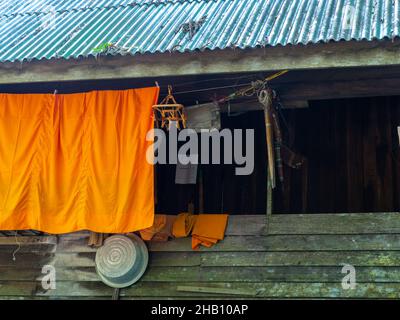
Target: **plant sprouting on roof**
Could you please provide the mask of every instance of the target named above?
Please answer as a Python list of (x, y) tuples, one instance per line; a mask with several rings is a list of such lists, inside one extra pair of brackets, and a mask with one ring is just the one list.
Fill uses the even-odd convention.
[(125, 54), (128, 50), (128, 48), (121, 47), (111, 42), (105, 42), (107, 43), (103, 43), (97, 47), (93, 48), (92, 51), (94, 53), (97, 55), (106, 55), (111, 54), (109, 55), (121, 54)]

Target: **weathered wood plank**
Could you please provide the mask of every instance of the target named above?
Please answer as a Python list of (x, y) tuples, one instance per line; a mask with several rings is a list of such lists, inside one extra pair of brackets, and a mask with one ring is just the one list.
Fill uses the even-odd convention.
[(66, 252), (71, 253), (92, 252), (96, 252), (97, 248), (92, 247), (88, 245), (88, 238), (80, 237), (67, 237), (63, 238), (59, 237), (59, 242), (57, 246), (57, 252), (60, 253)]
[(343, 263), (355, 266), (400, 266), (400, 251), (386, 251), (382, 252), (370, 251), (336, 251), (290, 252), (282, 252), (277, 251), (273, 252), (177, 252), (154, 252), (150, 254), (149, 266), (230, 266), (234, 267), (245, 266), (288, 266), (292, 265), (303, 266), (335, 266)]
[(41, 280), (44, 275), (41, 268), (30, 268), (18, 267), (14, 268), (6, 267), (0, 267), (0, 282), (3, 281), (12, 281), (16, 283), (18, 282), (18, 283), (26, 281), (37, 281)]
[[(313, 284), (299, 283), (284, 283), (244, 284), (219, 283), (217, 284), (203, 284), (203, 286), (193, 286), (194, 290), (190, 290), (191, 286), (187, 286), (183, 291), (181, 286), (177, 286), (177, 291), (182, 291), (188, 294), (197, 294), (202, 292), (209, 296), (214, 294), (210, 292), (221, 290), (220, 296), (230, 296), (234, 295), (246, 297), (273, 298), (399, 298), (399, 294), (397, 284), (358, 284), (354, 290), (343, 290), (340, 284), (312, 283)], [(201, 290), (195, 289), (200, 287)]]
[[(225, 251), (317, 251), (336, 250), (340, 251), (363, 250), (400, 250), (400, 234), (374, 234), (372, 235), (276, 235), (267, 237), (255, 236), (229, 236), (211, 248), (202, 248), (198, 251), (208, 251), (212, 252)], [(182, 238), (163, 243), (150, 242), (148, 245), (149, 250), (154, 252), (163, 251), (191, 251), (191, 238)], [(74, 241), (65, 241), (58, 244), (57, 252), (96, 252), (96, 249), (87, 246), (86, 241), (80, 240)]]
[(13, 260), (13, 253), (15, 248), (10, 249), (12, 250), (6, 251), (0, 251), (0, 266), (7, 267), (17, 267), (21, 266), (28, 267), (41, 267), (46, 264), (53, 265), (57, 267), (72, 267), (76, 266), (78, 267), (95, 266), (95, 252), (71, 253), (57, 253), (57, 254), (45, 252), (23, 252), (19, 251), (15, 254), (16, 260)]
[(54, 264), (55, 257), (53, 253), (49, 254), (50, 253), (21, 253), (19, 250), (15, 255), (16, 260), (13, 260), (13, 253), (14, 249), (7, 252), (0, 252), (0, 267), (18, 268), (19, 267), (41, 267), (47, 264)]
[[(51, 297), (46, 297), (28, 296), (1, 296), (1, 300), (51, 300)], [(70, 297), (66, 297), (66, 299), (71, 299)]]
[[(400, 298), (400, 284), (384, 283), (364, 283), (358, 284), (354, 290), (343, 290), (340, 283), (282, 283), (280, 282), (274, 283), (215, 283), (211, 284), (207, 283), (199, 283), (187, 282), (185, 286), (196, 286), (225, 289), (230, 289), (234, 291), (240, 290), (247, 293), (245, 297), (249, 298), (248, 295), (253, 295), (253, 297), (266, 298)], [(158, 283), (139, 283), (129, 288), (121, 291), (121, 297), (136, 296), (145, 296), (147, 291), (149, 296), (154, 297), (154, 292), (157, 292), (157, 296), (164, 297), (182, 297), (186, 296), (203, 297), (213, 297), (220, 298), (232, 295), (189, 292), (178, 292), (178, 286), (174, 283), (163, 283), (159, 285)]]
[[(308, 266), (281, 266), (259, 267), (149, 267), (140, 282), (174, 282), (178, 283), (191, 282), (304, 282), (340, 282), (345, 275), (341, 273), (342, 265), (332, 267)], [(395, 283), (400, 282), (400, 267), (356, 267), (357, 279), (357, 283), (368, 282), (388, 282)], [(56, 275), (57, 283), (66, 281), (79, 282), (99, 282), (100, 280), (93, 267), (81, 267), (79, 268), (56, 268)], [(40, 281), (44, 275), (40, 269), (26, 268), (18, 268), (14, 269), (10, 268), (0, 267), (0, 281)]]
[(261, 215), (238, 215), (234, 216), (230, 215), (228, 221), (228, 223), (225, 234), (228, 236), (236, 236), (257, 235), (261, 235), (265, 234), (266, 228), (266, 218), (265, 214)]
[(204, 259), (210, 258), (214, 258), (219, 259), (214, 255), (219, 256), (219, 253), (206, 253), (206, 256), (203, 256), (203, 252), (151, 252), (149, 255), (149, 265), (152, 266), (198, 266), (203, 265)]
[(90, 234), (90, 231), (82, 230), (84, 231), (77, 231), (75, 232), (62, 234), (58, 235), (59, 240), (61, 241), (65, 239), (69, 239), (84, 238), (89, 238)]
[[(373, 251), (340, 251), (284, 252), (277, 251), (271, 252), (260, 251), (262, 252), (154, 252), (150, 254), (149, 266), (160, 267), (171, 267), (180, 266), (184, 267), (195, 266), (230, 266), (234, 267), (245, 266), (288, 266), (292, 265), (303, 266), (335, 266), (343, 263), (347, 263), (356, 266), (400, 266), (400, 251), (385, 251), (381, 252)], [(17, 260), (13, 262), (11, 253), (4, 254), (0, 252), (0, 267), (9, 267), (16, 268), (23, 267), (40, 268), (47, 264), (55, 266), (56, 268), (91, 267), (95, 267), (95, 252), (91, 253), (60, 253), (55, 255), (41, 254), (29, 254), (17, 255)]]
[[(198, 251), (222, 252), (227, 251), (320, 251), (335, 250), (339, 251), (364, 250), (400, 250), (400, 234), (380, 234), (358, 235), (334, 235), (330, 234), (322, 235), (272, 235), (267, 237), (255, 236), (228, 236), (217, 244), (211, 248), (202, 248)], [(171, 252), (192, 251), (191, 246), (191, 237), (187, 238), (175, 239), (164, 243), (151, 242), (147, 243), (149, 250), (154, 252), (165, 251)], [(60, 242), (57, 247), (57, 252), (96, 252), (96, 248), (89, 247), (84, 239), (71, 240)]]
[(229, 288), (212, 287), (208, 286), (184, 286), (180, 285), (182, 286), (177, 286), (177, 291), (187, 292), (202, 293), (214, 294), (229, 295), (250, 296), (254, 296), (255, 294), (256, 293), (246, 290), (240, 290)]
[(79, 279), (74, 281), (58, 281), (55, 290), (46, 290), (42, 288), (40, 281), (34, 282), (36, 284), (35, 291), (35, 296), (49, 296), (53, 297), (62, 296), (85, 297), (107, 297), (111, 298), (114, 292), (114, 288), (109, 287), (101, 282), (97, 281), (89, 282), (79, 282)]
[(57, 244), (57, 237), (55, 236), (19, 236), (15, 237), (0, 237), (0, 246), (19, 245), (17, 244), (30, 246), (39, 245), (53, 245)]
[[(141, 281), (145, 282), (148, 281), (152, 282), (156, 281), (187, 282), (253, 282), (269, 282), (267, 281), (279, 282), (341, 282), (344, 276), (341, 272), (343, 266), (339, 265), (335, 267), (305, 267), (291, 266), (277, 267), (273, 266), (269, 267), (173, 267), (152, 267), (147, 270)], [(357, 282), (400, 282), (400, 268), (396, 267), (357, 267)]]
[(270, 224), (269, 234), (321, 234), (367, 234), (400, 233), (400, 213), (370, 213), (348, 214), (295, 214), (273, 215)]
[[(274, 283), (234, 283), (228, 282), (216, 283), (186, 282), (185, 286), (218, 288), (235, 291), (241, 291), (247, 294), (242, 297), (249, 298), (249, 295), (255, 298), (400, 298), (400, 283), (359, 283), (354, 290), (343, 290), (340, 283), (284, 283), (280, 282)], [(81, 298), (90, 297), (111, 299), (113, 289), (101, 283), (93, 282), (60, 282), (57, 286), (56, 290), (43, 290), (37, 282), (23, 282), (20, 284), (23, 289), (18, 291), (15, 286), (11, 285), (13, 294), (8, 295), (26, 296), (30, 294), (33, 286), (37, 297), (52, 297), (52, 299), (63, 297), (77, 297)], [(198, 298), (214, 298), (218, 299), (226, 297), (233, 297), (237, 298), (240, 296), (225, 294), (215, 294), (183, 291), (179, 291), (177, 283), (171, 282), (158, 283), (150, 282), (140, 282), (130, 287), (121, 290), (120, 294), (121, 298), (138, 297), (161, 298)], [(9, 283), (0, 282), (0, 295), (2, 295), (2, 288), (10, 287)]]
[(54, 265), (57, 267), (94, 267), (95, 265), (95, 257), (96, 253), (94, 252), (84, 252), (80, 253), (57, 253), (54, 260)]
[(18, 244), (13, 244), (15, 245), (1, 245), (0, 248), (0, 253), (8, 254), (17, 251), (16, 256), (26, 253), (50, 254), (55, 253), (57, 246), (58, 245), (42, 245), (44, 244), (36, 245), (24, 245), (18, 246)]
[(0, 281), (0, 296), (34, 296), (34, 293), (36, 289), (37, 283), (33, 282), (28, 282), (30, 281), (25, 282), (19, 281), (21, 282), (15, 281)]
[[(227, 237), (211, 248), (201, 248), (200, 251), (208, 251), (212, 252), (221, 251), (245, 251), (249, 252), (254, 251), (324, 251), (331, 250), (335, 251), (370, 250), (400, 250), (400, 234), (381, 234), (375, 235), (372, 235), (275, 235), (266, 237), (250, 236), (233, 236)], [(149, 250), (154, 252), (161, 251), (192, 251), (189, 238), (171, 240), (166, 243), (148, 243)]]

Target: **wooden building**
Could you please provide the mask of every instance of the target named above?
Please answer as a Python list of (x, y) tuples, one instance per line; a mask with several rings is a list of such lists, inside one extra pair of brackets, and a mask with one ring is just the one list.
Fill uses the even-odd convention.
[[(165, 243), (149, 242), (150, 259), (147, 271), (139, 282), (119, 292), (119, 299), (158, 299), (327, 298), (400, 298), (400, 146), (398, 130), (400, 123), (400, 57), (399, 53), (400, 13), (397, 3), (389, 1), (327, 1), (163, 0), (156, 2), (148, 0), (130, 1), (118, 0), (110, 7), (97, 0), (86, 6), (80, 1), (66, 1), (62, 4), (49, 0), (36, 7), (12, 5), (10, 1), (0, 1), (0, 93), (7, 93), (69, 93), (93, 90), (137, 88), (159, 84), (163, 96), (169, 83), (173, 86), (178, 100), (185, 105), (210, 102), (214, 98), (224, 97), (256, 80), (263, 79), (279, 70), (290, 71), (268, 83), (280, 96), (285, 123), (284, 132), (290, 147), (307, 159), (307, 171), (285, 168), (285, 188), (270, 190), (267, 185), (267, 157), (262, 106), (253, 96), (222, 104), (222, 128), (255, 128), (256, 157), (253, 175), (239, 177), (234, 175), (232, 166), (207, 165), (202, 167), (202, 186), (177, 186), (173, 182), (174, 167), (157, 168), (157, 212), (175, 214), (186, 211), (189, 203), (193, 203), (195, 212), (231, 214), (225, 239), (210, 249), (192, 250), (188, 238), (171, 240)], [(0, 230), (0, 299), (111, 299), (115, 291), (101, 282), (95, 270), (95, 249), (88, 246), (89, 232), (53, 235), (32, 231)], [(57, 286), (55, 290), (43, 290), (41, 283), (44, 264), (56, 266)], [(342, 268), (348, 263), (356, 269), (356, 285), (354, 289), (344, 289)]]

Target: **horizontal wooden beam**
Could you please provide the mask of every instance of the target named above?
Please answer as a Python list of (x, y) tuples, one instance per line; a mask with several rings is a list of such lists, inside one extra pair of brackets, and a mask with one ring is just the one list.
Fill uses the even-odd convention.
[[(263, 107), (256, 99), (245, 102), (240, 102), (236, 103), (234, 102), (229, 104), (227, 103), (222, 105), (221, 108), (221, 112), (224, 113), (230, 113), (250, 111), (256, 111), (263, 110)], [(307, 100), (283, 100), (282, 103), (283, 108), (286, 109), (309, 108), (309, 104)]]
[(334, 235), (345, 234), (400, 234), (400, 213), (395, 212), (393, 213), (357, 213), (349, 214), (290, 214), (276, 215), (272, 216), (270, 223), (270, 234), (274, 235), (305, 234), (330, 234)]
[(389, 66), (400, 65), (400, 57), (398, 53), (400, 40), (385, 40), (383, 41), (354, 41), (320, 44), (270, 47), (241, 50), (226, 49), (200, 52), (182, 53), (147, 54), (131, 56), (122, 56), (60, 60), (43, 60), (20, 63), (13, 63), (9, 62), (0, 64), (0, 84), (44, 82), (104, 79), (143, 78), (188, 75), (269, 71), (286, 69), (293, 70), (356, 67)]
[(54, 236), (21, 236), (23, 237), (18, 236), (16, 237), (0, 237), (0, 246), (21, 245), (25, 246), (26, 245), (53, 245), (57, 244), (57, 238)]
[(278, 87), (277, 90), (283, 100), (291, 101), (295, 99), (300, 101), (309, 100), (315, 100), (334, 99), (360, 97), (385, 96), (400, 95), (400, 78), (379, 78), (375, 79), (367, 79), (343, 81), (330, 81), (315, 83), (316, 82), (304, 83), (298, 83), (288, 84)]

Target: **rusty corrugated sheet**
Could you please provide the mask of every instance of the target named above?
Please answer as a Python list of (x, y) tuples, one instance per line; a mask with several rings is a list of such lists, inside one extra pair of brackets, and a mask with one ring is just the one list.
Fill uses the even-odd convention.
[[(87, 57), (101, 53), (106, 54), (123, 54), (179, 52), (233, 48), (250, 48), (266, 46), (293, 45), (345, 40), (350, 41), (391, 39), (399, 36), (400, 5), (398, 0), (135, 0), (36, 0), (26, 1), (4, 0), (0, 2), (0, 61), (20, 61), (36, 59), (69, 58)], [(189, 22), (194, 22), (192, 33), (186, 28)], [(113, 43), (114, 47), (109, 47), (106, 43)]]

